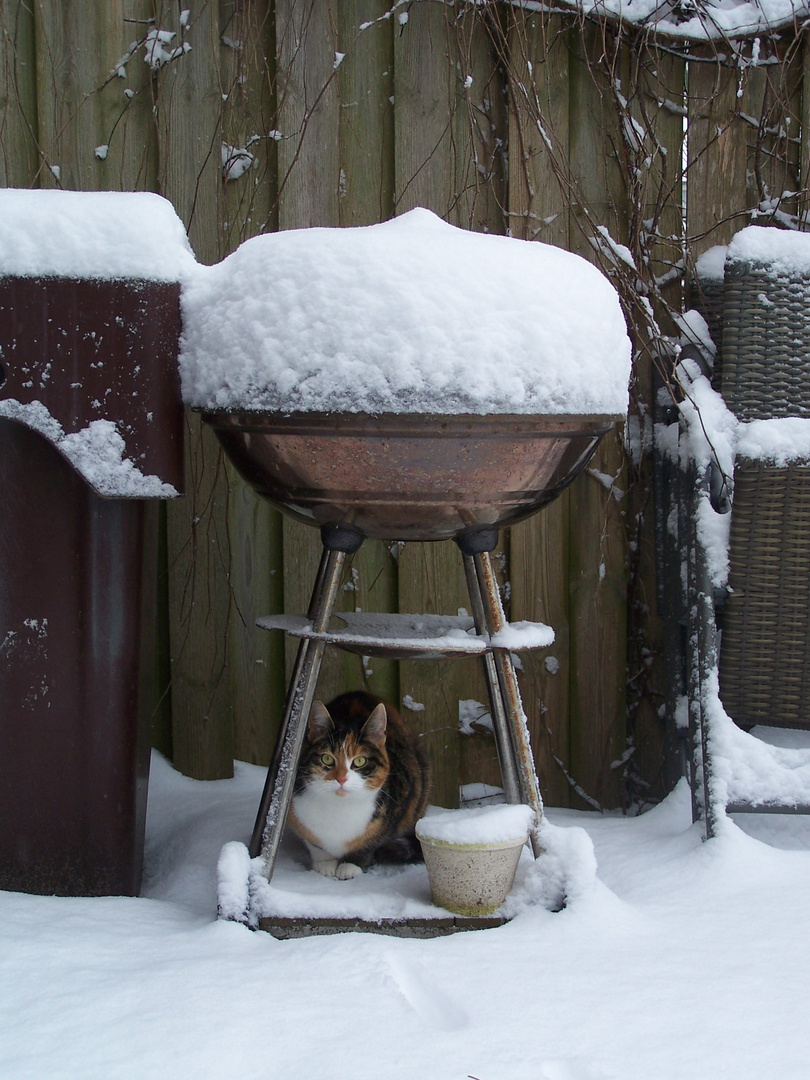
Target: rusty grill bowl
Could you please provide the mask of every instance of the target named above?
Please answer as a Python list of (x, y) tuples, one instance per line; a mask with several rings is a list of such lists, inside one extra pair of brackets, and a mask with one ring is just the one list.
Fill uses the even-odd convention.
[(432, 414), (355, 414), (208, 412), (204, 414), (239, 473), (260, 494), (296, 518), (318, 527), (330, 524), (349, 527), (369, 537), (387, 540), (443, 540), (474, 530), (512, 524), (528, 516), (552, 500), (582, 470), (603, 436), (621, 416), (448, 415)]

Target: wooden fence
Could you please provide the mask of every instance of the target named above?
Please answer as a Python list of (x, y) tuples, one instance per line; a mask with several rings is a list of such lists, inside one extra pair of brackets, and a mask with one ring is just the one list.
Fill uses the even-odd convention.
[[(252, 234), (275, 229), (371, 224), (421, 204), (460, 226), (552, 242), (599, 262), (620, 289), (637, 348), (631, 425), (607, 439), (590, 469), (548, 509), (504, 534), (497, 558), (511, 618), (547, 621), (557, 634), (551, 649), (522, 657), (522, 685), (544, 797), (551, 805), (612, 806), (664, 790), (666, 776), (648, 461), (652, 366), (696, 256), (752, 220), (796, 225), (805, 205), (808, 55), (801, 32), (791, 28), (759, 42), (689, 45), (655, 40), (641, 31), (493, 3), (373, 0), (188, 0), (190, 7), (156, 0), (0, 0), (0, 185), (159, 191), (175, 204), (201, 262), (215, 262)], [(188, 414), (188, 496), (151, 513), (154, 565), (146, 584), (154, 615), (146, 642), (149, 706), (155, 716), (155, 741), (185, 773), (204, 779), (231, 775), (233, 757), (266, 764), (283, 702), (291, 653), (279, 635), (255, 629), (257, 615), (306, 609), (319, 553), (318, 534), (261, 503), (231, 471), (209, 433)], [(363, 685), (399, 703), (425, 739), (436, 769), (435, 802), (454, 806), (460, 782), (499, 782), (493, 740), (487, 733), (459, 734), (459, 702), (487, 700), (476, 663), (367, 661), (333, 652), (325, 664), (319, 696)], [(345, 608), (454, 613), (468, 601), (455, 545), (366, 543), (350, 568), (342, 595)]]

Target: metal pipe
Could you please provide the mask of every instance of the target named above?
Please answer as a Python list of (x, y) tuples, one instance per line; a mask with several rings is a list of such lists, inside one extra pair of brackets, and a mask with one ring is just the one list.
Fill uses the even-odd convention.
[[(525, 713), (522, 706), (515, 668), (510, 651), (505, 648), (493, 648), (491, 652), (503, 701), (518, 769), (518, 782), (521, 800), (535, 811), (535, 827), (529, 835), (535, 859), (542, 853), (537, 831), (543, 817), (543, 808), (533, 759)], [(472, 555), (484, 608), (484, 619), (488, 634), (492, 637), (505, 627), (506, 622), (489, 551)]]
[[(693, 814), (702, 812), (706, 840), (716, 835), (717, 812), (712, 793), (712, 765), (710, 751), (710, 719), (704, 708), (704, 698), (711, 673), (717, 662), (717, 641), (711, 578), (705, 552), (698, 536), (698, 522), (701, 501), (709, 498), (709, 469), (692, 466), (689, 474), (693, 481), (689, 542), (688, 578), (689, 600), (692, 617), (689, 638), (689, 716), (693, 747), (692, 776)], [(699, 772), (697, 784), (694, 775)]]
[[(325, 646), (323, 641), (303, 639), (299, 647), (281, 726), (268, 772), (250, 846), (250, 857), (264, 856), (266, 878), (271, 879), (285, 822), (292, 798), (297, 767), (322, 661)], [(320, 632), (327, 628), (334, 608), (346, 555), (345, 551), (324, 547), (308, 614), (314, 630)]]
[[(495, 661), (491, 652), (487, 651), (482, 656), (490, 706), (494, 727), (495, 740), (501, 775), (507, 802), (511, 804), (521, 803), (521, 796), (514, 748), (501, 693)], [(463, 562), (476, 632), (480, 635), (485, 635), (487, 631), (484, 606), (473, 556), (464, 554)]]

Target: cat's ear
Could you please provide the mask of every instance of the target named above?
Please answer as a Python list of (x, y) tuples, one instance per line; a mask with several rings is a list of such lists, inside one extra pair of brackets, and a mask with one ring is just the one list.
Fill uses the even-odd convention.
[(322, 702), (316, 700), (313, 704), (308, 724), (307, 733), (308, 737), (311, 742), (315, 742), (327, 736), (333, 725), (332, 719), (328, 711)]
[(387, 713), (384, 703), (380, 702), (370, 714), (363, 727), (361, 733), (361, 738), (369, 742), (381, 744), (384, 743), (387, 724)]

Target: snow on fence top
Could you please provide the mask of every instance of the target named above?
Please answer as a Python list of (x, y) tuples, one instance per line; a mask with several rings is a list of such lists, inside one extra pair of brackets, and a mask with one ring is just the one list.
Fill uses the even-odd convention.
[(543, 244), (460, 230), (421, 208), (382, 224), (360, 228), (295, 230), (254, 237), (218, 265), (199, 268), (183, 292), (184, 336), (180, 365), (184, 399), (189, 404), (211, 410), (407, 413), (625, 414), (631, 350), (617, 294), (604, 276), (581, 257)]
[[(662, 0), (567, 0), (567, 5), (589, 16), (607, 18), (653, 30), (658, 34), (689, 41), (736, 39), (769, 33), (787, 25), (799, 25), (808, 13), (808, 4), (799, 0)], [(520, 5), (535, 10), (548, 10), (547, 1), (520, 0)]]
[(0, 275), (105, 279), (131, 278), (154, 281), (181, 281), (195, 269), (196, 262), (183, 225), (170, 202), (155, 194), (127, 192), (78, 192), (55, 190), (0, 189)]

